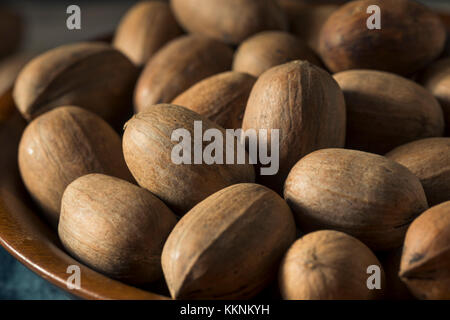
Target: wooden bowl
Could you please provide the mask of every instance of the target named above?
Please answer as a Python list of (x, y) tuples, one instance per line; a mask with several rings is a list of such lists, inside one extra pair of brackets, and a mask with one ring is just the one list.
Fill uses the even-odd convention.
[[(11, 89), (0, 96), (0, 143), (1, 149), (0, 168), (0, 242), (2, 246), (27, 267), (50, 282), (76, 296), (87, 299), (138, 299), (165, 300), (170, 298), (161, 294), (152, 293), (153, 289), (146, 290), (130, 286), (102, 275), (70, 257), (63, 249), (56, 232), (45, 223), (26, 190), (21, 180), (17, 164), (17, 152), (19, 140), (26, 125), (25, 121), (17, 111), (12, 100)], [(69, 265), (79, 265), (81, 272), (81, 288), (69, 289), (66, 280), (72, 275), (66, 272)], [(445, 21), (450, 30), (450, 15), (443, 15)]]

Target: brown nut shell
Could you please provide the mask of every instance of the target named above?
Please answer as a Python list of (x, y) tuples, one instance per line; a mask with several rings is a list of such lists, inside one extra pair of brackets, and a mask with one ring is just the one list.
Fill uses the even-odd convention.
[(346, 146), (351, 149), (356, 149), (375, 153), (384, 154), (396, 147), (409, 142), (423, 138), (442, 136), (444, 129), (444, 122), (442, 110), (436, 99), (423, 87), (410, 80), (391, 73), (368, 70), (352, 70), (335, 74), (334, 77), (344, 93), (347, 110), (347, 137)]
[(260, 76), (253, 88), (248, 101), (243, 120), (243, 129), (268, 129), (268, 150), (272, 148), (270, 129), (279, 129), (279, 170), (277, 174), (272, 176), (261, 176), (261, 183), (269, 186), (277, 191), (282, 192), (283, 184), (290, 170), (298, 160), (307, 154), (318, 149), (330, 147), (343, 147), (345, 142), (346, 116), (344, 97), (335, 80), (324, 70), (305, 61), (294, 61), (289, 63), (271, 68)]
[(168, 42), (181, 34), (182, 32), (175, 19), (168, 3), (157, 1), (141, 1), (132, 7), (125, 15), (122, 19), (117, 29), (112, 45), (122, 52), (137, 66), (142, 66), (164, 45)]
[(341, 6), (330, 3), (317, 5), (317, 1), (311, 4), (309, 4), (296, 0), (277, 0), (286, 13), (288, 17), (290, 25), (290, 31), (305, 41), (315, 52), (319, 52), (319, 42), (321, 29), (326, 22), (330, 15)]
[(306, 60), (316, 65), (320, 66), (321, 62), (313, 51), (299, 38), (286, 32), (278, 31), (266, 31), (257, 34), (247, 39), (240, 45), (235, 54), (233, 62), (233, 70), (250, 74), (256, 77), (260, 76), (263, 72), (275, 66), (280, 65), (295, 60)]
[(202, 35), (233, 44), (238, 44), (250, 36), (261, 31), (268, 30), (286, 30), (288, 26), (287, 19), (283, 11), (278, 5), (275, 0), (210, 0), (171, 0), (172, 8), (177, 19), (182, 26), (190, 32)]
[[(307, 234), (295, 242), (287, 252), (281, 264), (279, 274), (279, 284), (283, 299), (290, 300), (364, 300), (379, 299), (382, 295), (385, 283), (385, 277), (381, 264), (369, 248), (357, 239), (342, 232), (327, 230)], [(375, 266), (379, 268), (380, 274), (379, 288), (369, 289), (367, 285), (371, 273), (368, 273), (368, 267)]]
[(234, 129), (241, 128), (243, 116), (249, 95), (256, 80), (253, 76), (243, 73), (231, 71), (212, 76), (199, 82), (174, 99), (172, 103), (176, 105), (180, 105), (185, 107), (207, 117), (221, 126), (228, 129), (229, 128)]
[(399, 147), (386, 154), (387, 157), (401, 164), (406, 167), (419, 178), (423, 186), (430, 206), (433, 206), (446, 201), (450, 200), (450, 138), (431, 138), (415, 141)]
[(69, 105), (74, 105), (82, 107), (97, 114), (112, 124), (122, 123), (125, 117), (129, 115), (132, 104), (132, 94), (137, 75), (137, 68), (119, 51), (104, 43), (96, 42), (89, 42), (65, 45), (48, 51), (32, 59), (18, 75), (13, 94), (17, 106), (25, 118), (30, 120), (47, 111), (60, 106)]
[(426, 211), (415, 220), (408, 229), (405, 240), (400, 270), (400, 277), (406, 284), (410, 290), (417, 298), (434, 300), (439, 299), (450, 300), (450, 202), (445, 202)]
[(421, 213), (428, 208), (427, 202), (423, 188), (418, 178), (407, 169), (399, 164), (382, 156), (353, 150), (339, 149), (323, 149), (310, 154), (299, 161), (292, 169), (286, 181), (284, 192), (284, 196), (293, 211), (299, 228), (303, 231), (311, 231), (323, 229), (330, 229), (344, 232), (359, 239), (374, 250), (388, 250), (401, 246), (408, 225)]
[(214, 40), (203, 37), (191, 35), (187, 35), (178, 38), (170, 42), (155, 55), (146, 65), (138, 81), (135, 92), (135, 108), (137, 112), (141, 111), (145, 108), (152, 105), (162, 103), (170, 103), (173, 99), (196, 83), (212, 75), (229, 70), (231, 66), (233, 53), (231, 49), (224, 44)]
[(19, 145), (18, 159), (21, 176), (25, 185), (32, 196), (43, 210), (50, 223), (55, 226), (59, 219), (61, 199), (65, 189), (72, 181), (81, 176), (91, 173), (104, 173), (132, 181), (132, 177), (127, 168), (123, 157), (120, 138), (116, 132), (102, 119), (89, 111), (76, 107), (60, 107), (46, 113), (33, 120), (27, 127), (24, 132)]
[(16, 12), (6, 8), (0, 7), (0, 59), (14, 53), (19, 47), (21, 43), (23, 36), (24, 27), (22, 17)]
[(283, 199), (270, 189), (256, 184), (236, 184), (215, 193), (197, 205), (181, 219), (169, 236), (163, 250), (162, 265), (165, 278), (173, 298), (182, 299), (240, 299), (251, 298), (269, 284), (274, 277), (279, 263), (283, 255), (295, 238), (295, 225), (291, 211)]
[(78, 260), (107, 275), (125, 282), (135, 284), (149, 283), (159, 279), (162, 275), (160, 258), (164, 242), (176, 223), (176, 217), (164, 203), (147, 190), (120, 179), (100, 174), (90, 174), (77, 179), (70, 184), (65, 191), (62, 199), (61, 214), (58, 230), (59, 236), (66, 250)]
[[(162, 104), (152, 106), (144, 111), (139, 113), (127, 122), (123, 140), (123, 147), (126, 163), (139, 184), (153, 193), (179, 214), (184, 214), (201, 201), (213, 193), (233, 184), (254, 181), (254, 170), (252, 164), (227, 164), (207, 163), (195, 164), (194, 145), (195, 134), (194, 129), (194, 121), (201, 121), (202, 129), (202, 134), (208, 129), (217, 129), (225, 136), (225, 130), (205, 117), (183, 107), (173, 105)], [(183, 163), (177, 164), (172, 161), (172, 153), (176, 151), (175, 146), (183, 142), (191, 145), (191, 152), (184, 150), (178, 154), (185, 153), (190, 156), (190, 164)], [(184, 141), (184, 137), (179, 140), (170, 140), (176, 129), (184, 129), (190, 136), (190, 142)], [(223, 143), (223, 155), (226, 156), (226, 144)], [(202, 152), (209, 143), (203, 141)], [(235, 138), (235, 147), (238, 140)]]
[[(357, 0), (344, 5), (330, 16), (321, 31), (320, 40), (320, 55), (327, 66), (331, 71), (336, 72), (352, 69), (376, 69), (406, 75), (413, 74), (438, 57), (443, 50), (446, 37), (446, 30), (440, 18), (426, 6), (415, 1), (409, 0)], [(366, 13), (369, 7), (375, 5), (380, 8), (381, 29), (370, 30), (367, 25), (370, 21), (371, 14)]]

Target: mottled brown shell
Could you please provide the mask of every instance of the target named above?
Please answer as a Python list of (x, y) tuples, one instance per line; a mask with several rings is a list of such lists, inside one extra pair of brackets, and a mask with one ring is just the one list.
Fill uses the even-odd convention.
[(275, 0), (199, 0), (172, 0), (171, 4), (175, 15), (181, 25), (190, 32), (200, 34), (232, 44), (238, 44), (250, 36), (261, 31), (268, 30), (286, 30), (288, 26), (286, 16)]
[(251, 298), (269, 284), (274, 277), (280, 261), (283, 255), (295, 238), (295, 224), (290, 209), (281, 197), (271, 190), (263, 186), (255, 184), (237, 184), (217, 192), (197, 205), (181, 219), (169, 236), (163, 250), (162, 263), (165, 278), (173, 298), (182, 299), (242, 299)]
[(346, 146), (351, 149), (356, 149), (376, 153), (383, 154), (400, 145), (423, 138), (441, 136), (444, 131), (444, 122), (442, 110), (436, 99), (423, 87), (410, 80), (391, 73), (368, 70), (351, 70), (335, 74), (334, 77), (344, 93), (347, 110), (347, 137)]
[(269, 129), (268, 136), (268, 151), (271, 147), (270, 129), (279, 129), (279, 160), (280, 170), (275, 176), (261, 176), (261, 182), (281, 192), (285, 180), (290, 170), (299, 159), (311, 152), (318, 149), (330, 147), (343, 147), (345, 139), (346, 116), (344, 96), (336, 82), (327, 72), (316, 66), (304, 61), (294, 61), (268, 70), (260, 76), (253, 88), (248, 101), (243, 121), (243, 129)]
[(228, 129), (241, 128), (243, 116), (249, 95), (256, 80), (253, 76), (243, 73), (230, 71), (212, 76), (201, 81), (190, 88), (174, 99), (172, 103), (183, 106), (198, 113), (207, 117), (221, 126)]
[[(423, 4), (409, 0), (357, 0), (344, 5), (331, 15), (321, 30), (320, 41), (320, 54), (327, 67), (334, 72), (338, 72), (351, 69), (371, 69), (382, 70), (407, 75), (413, 74), (438, 57), (443, 50), (446, 37), (446, 30), (439, 17)], [(370, 30), (367, 26), (367, 22), (370, 16), (367, 12), (368, 7), (376, 5), (380, 8), (381, 22), (381, 30)]]
[(162, 275), (160, 258), (164, 242), (176, 223), (176, 217), (164, 203), (147, 190), (120, 179), (100, 174), (89, 174), (77, 179), (70, 184), (65, 191), (62, 199), (61, 214), (58, 230), (59, 236), (66, 250), (78, 260), (107, 275), (125, 282), (135, 284), (149, 283), (159, 279)]
[(25, 53), (17, 54), (1, 60), (0, 63), (0, 97), (8, 90), (12, 89), (15, 81), (20, 71), (32, 57), (31, 54)]
[(320, 67), (321, 63), (314, 52), (302, 40), (295, 36), (286, 32), (278, 31), (266, 31), (257, 34), (247, 39), (240, 45), (235, 54), (233, 62), (233, 70), (250, 74), (256, 77), (260, 76), (263, 72), (275, 66), (280, 65), (295, 60), (306, 60)]
[[(156, 195), (179, 214), (184, 214), (195, 205), (213, 193), (233, 184), (254, 181), (254, 172), (253, 165), (247, 164), (194, 164), (194, 121), (202, 121), (202, 134), (208, 129), (218, 129), (225, 135), (224, 129), (206, 118), (192, 111), (180, 106), (160, 104), (152, 106), (139, 113), (127, 122), (123, 140), (123, 147), (126, 163), (139, 184)], [(191, 136), (191, 164), (175, 164), (172, 160), (172, 149), (180, 142), (171, 140), (174, 130), (182, 128), (188, 131)], [(224, 142), (224, 150), (223, 154), (226, 155), (226, 146)], [(203, 148), (209, 143), (204, 142)], [(235, 147), (237, 144), (237, 139), (235, 139)]]
[(406, 285), (401, 279), (399, 275), (400, 265), (402, 253), (402, 247), (395, 249), (387, 252), (379, 253), (378, 257), (382, 263), (386, 278), (386, 283), (384, 295), (384, 300), (410, 300), (414, 299), (414, 297)]
[[(279, 274), (279, 284), (283, 299), (290, 300), (364, 300), (379, 299), (382, 295), (385, 284), (384, 272), (379, 261), (369, 248), (357, 239), (344, 233), (330, 230), (324, 230), (307, 234), (295, 242), (287, 252), (281, 264)], [(368, 289), (367, 282), (370, 275), (367, 271), (369, 266), (378, 266), (381, 272), (380, 289)]]
[(169, 4), (159, 1), (141, 1), (132, 7), (125, 15), (122, 19), (116, 31), (113, 43), (114, 46), (121, 51), (137, 66), (143, 66), (162, 46), (182, 33), (181, 29), (178, 25), (173, 15)]
[(102, 119), (89, 111), (76, 107), (60, 107), (46, 113), (33, 120), (27, 127), (24, 132), (19, 145), (18, 159), (21, 176), (25, 185), (32, 196), (43, 210), (48, 220), (55, 226), (59, 218), (62, 195), (67, 185), (77, 178), (90, 173), (103, 173), (133, 181), (127, 168), (123, 157), (120, 138), (116, 132)]
[(88, 109), (113, 124), (121, 123), (131, 110), (132, 102), (132, 94), (137, 75), (137, 70), (131, 62), (121, 53), (107, 44), (90, 42), (65, 45), (48, 51), (36, 57), (28, 63), (18, 76), (14, 90), (14, 99), (18, 108), (26, 119), (30, 120), (47, 111), (60, 106), (69, 105), (74, 105)]
[(187, 35), (178, 38), (170, 42), (163, 48), (148, 62), (139, 79), (135, 91), (135, 107), (138, 112), (149, 106), (160, 103), (170, 103), (173, 99), (196, 83), (212, 75), (229, 70), (231, 66), (233, 53), (231, 49), (224, 44), (214, 40), (203, 37), (191, 35)]
[(418, 298), (423, 299), (441, 299), (450, 300), (450, 202), (445, 202), (426, 211), (415, 220), (408, 229), (405, 240), (400, 270), (400, 276), (414, 295)]
[(384, 157), (359, 151), (342, 149), (325, 149), (314, 152), (303, 158), (293, 167), (286, 181), (284, 192), (284, 196), (294, 213), (299, 228), (304, 231), (311, 231), (323, 229), (329, 229), (341, 231), (356, 237), (374, 250), (388, 250), (401, 246), (406, 230), (411, 222), (421, 213), (428, 208), (427, 202), (423, 188), (418, 178), (412, 174), (409, 170), (395, 162)]

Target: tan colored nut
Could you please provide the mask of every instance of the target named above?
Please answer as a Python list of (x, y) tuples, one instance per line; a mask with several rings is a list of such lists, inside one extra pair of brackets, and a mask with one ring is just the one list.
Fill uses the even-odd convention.
[(137, 66), (143, 66), (162, 46), (182, 33), (182, 31), (178, 25), (172, 13), (168, 3), (157, 1), (141, 1), (131, 8), (122, 19), (118, 27), (113, 41), (113, 45), (122, 52)]
[(273, 191), (263, 186), (255, 184), (236, 184), (215, 193), (197, 205), (182, 218), (169, 236), (163, 250), (162, 263), (165, 278), (173, 298), (180, 299), (243, 299), (253, 297), (265, 287), (275, 276), (281, 258), (295, 238), (295, 224), (290, 210), (284, 200)]
[(369, 152), (384, 154), (396, 147), (409, 142), (423, 138), (442, 136), (444, 129), (444, 122), (442, 110), (438, 102), (425, 88), (410, 80), (391, 73), (367, 70), (352, 70), (335, 74), (334, 77), (344, 93), (347, 110), (347, 137), (346, 146), (351, 149), (356, 149)]
[(125, 282), (135, 284), (149, 283), (159, 279), (162, 275), (160, 257), (165, 240), (176, 223), (176, 217), (163, 202), (146, 190), (121, 179), (99, 174), (89, 174), (75, 180), (67, 187), (62, 198), (61, 215), (58, 230), (59, 236), (66, 250), (74, 257), (91, 267), (107, 275)]
[(180, 24), (186, 29), (192, 33), (199, 34), (232, 44), (238, 44), (250, 36), (261, 31), (268, 30), (286, 30), (288, 26), (287, 19), (283, 11), (278, 5), (275, 0), (210, 0), (172, 0), (171, 4), (175, 15)]
[(61, 199), (65, 188), (74, 180), (81, 176), (91, 173), (103, 173), (134, 181), (126, 166), (122, 152), (120, 137), (106, 122), (96, 115), (86, 110), (76, 107), (60, 107), (39, 116), (28, 125), (24, 132), (19, 145), (18, 159), (21, 176), (29, 192), (43, 210), (46, 217), (52, 225), (56, 226), (59, 218)]
[(321, 67), (321, 63), (314, 52), (299, 38), (286, 32), (276, 31), (266, 31), (257, 34), (247, 39), (240, 45), (235, 54), (233, 64), (233, 70), (250, 74), (256, 77), (260, 76), (263, 72), (273, 67), (295, 60), (305, 60)]
[(271, 136), (271, 129), (279, 129), (279, 170), (276, 175), (260, 177), (262, 183), (281, 193), (286, 178), (290, 170), (298, 160), (307, 154), (318, 149), (330, 147), (343, 147), (345, 142), (346, 114), (344, 97), (336, 81), (323, 69), (304, 61), (294, 61), (289, 63), (271, 68), (260, 76), (253, 88), (248, 101), (243, 120), (243, 129), (268, 129), (268, 150), (272, 149)]
[[(321, 30), (319, 51), (323, 61), (331, 71), (336, 72), (353, 69), (373, 69), (386, 71), (409, 76), (419, 70), (438, 57), (443, 52), (446, 36), (446, 31), (440, 17), (423, 4), (410, 0), (356, 0), (343, 5), (330, 16)], [(367, 9), (372, 6), (379, 6), (381, 16), (381, 30), (374, 30), (367, 27), (369, 16)]]
[(139, 112), (152, 105), (162, 103), (169, 103), (177, 96), (198, 82), (212, 75), (223, 72), (231, 68), (233, 52), (229, 47), (224, 44), (214, 40), (203, 37), (191, 35), (183, 36), (171, 41), (152, 58), (147, 64), (139, 78), (135, 91), (135, 110)]
[[(161, 104), (152, 106), (139, 113), (127, 122), (123, 140), (123, 147), (126, 163), (139, 184), (153, 193), (179, 214), (184, 214), (201, 201), (210, 195), (226, 187), (237, 183), (254, 181), (254, 169), (252, 164), (219, 164), (215, 163), (209, 164), (204, 163), (194, 164), (195, 150), (194, 141), (196, 134), (194, 130), (194, 121), (201, 121), (202, 134), (209, 129), (218, 129), (225, 137), (225, 130), (205, 117), (183, 107), (173, 105)], [(191, 140), (187, 143), (182, 137), (179, 141), (189, 144), (191, 148), (190, 152), (184, 148), (180, 150), (174, 149), (177, 144), (176, 140), (172, 140), (172, 135), (176, 129), (186, 130), (190, 135)], [(173, 162), (172, 152), (189, 156), (190, 164)], [(226, 143), (223, 143), (223, 155), (226, 156)], [(202, 142), (202, 149), (206, 146), (208, 142)], [(237, 145), (236, 137), (233, 142)], [(182, 146), (178, 142), (178, 147)]]
[(96, 42), (90, 43), (86, 42), (66, 45), (53, 49), (34, 58), (23, 68), (17, 79), (13, 94), (17, 106), (25, 118), (30, 120), (47, 111), (63, 105), (77, 105), (95, 113), (114, 125), (123, 125), (124, 119), (130, 115), (132, 103), (132, 94), (137, 75), (137, 68), (119, 51), (104, 43)]
[[(279, 274), (279, 284), (283, 298), (287, 300), (364, 300), (379, 299), (384, 291), (385, 277), (381, 264), (369, 248), (357, 239), (344, 233), (330, 230), (324, 230), (307, 234), (295, 242), (287, 252), (281, 264)], [(371, 266), (379, 267), (380, 273), (379, 288), (369, 289), (367, 283), (370, 275), (367, 271)]]

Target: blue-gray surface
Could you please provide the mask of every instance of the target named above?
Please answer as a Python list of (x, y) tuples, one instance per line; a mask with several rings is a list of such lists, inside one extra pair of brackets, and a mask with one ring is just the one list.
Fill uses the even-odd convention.
[(60, 300), (67, 300), (75, 298), (64, 291), (54, 286), (28, 269), (14, 258), (5, 250), (0, 245), (0, 300), (17, 300), (21, 299), (28, 300), (51, 300), (55, 299)]

